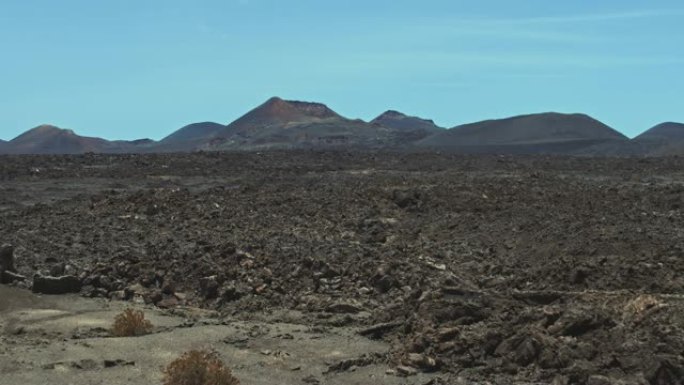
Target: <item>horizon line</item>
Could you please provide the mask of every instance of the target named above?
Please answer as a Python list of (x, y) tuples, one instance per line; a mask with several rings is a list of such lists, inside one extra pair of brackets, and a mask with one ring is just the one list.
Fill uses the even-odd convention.
[[(459, 123), (455, 125), (441, 126), (435, 123), (430, 117), (414, 115), (394, 108), (388, 108), (371, 119), (357, 118), (350, 118), (345, 115), (338, 114), (346, 119), (355, 120), (361, 120), (366, 123), (370, 123), (374, 119), (387, 112), (393, 111), (401, 113), (409, 117), (419, 118), (433, 121), (433, 123), (439, 127), (449, 130), (465, 125), (491, 121), (502, 120), (519, 117), (536, 115), (551, 114), (574, 115), (584, 115), (596, 120), (630, 139), (634, 138), (654, 127), (661, 124), (669, 123), (682, 124), (672, 120), (664, 120), (654, 124), (633, 136), (628, 135), (618, 128), (614, 127), (587, 113), (575, 111), (576, 112), (565, 112), (558, 110), (551, 110), (535, 112), (525, 112), (507, 116), (487, 118), (478, 120)], [(225, 126), (229, 125), (239, 119), (246, 114), (273, 99), (279, 99), (288, 102), (301, 102), (322, 104), (337, 113), (334, 109), (330, 108), (328, 104), (321, 102), (298, 99), (285, 98), (278, 96), (273, 96), (234, 119), (228, 123), (222, 123), (210, 120), (199, 120), (190, 122), (174, 129), (158, 139), (154, 139), (150, 137), (139, 137), (127, 139), (98, 136), (80, 135), (78, 129), (67, 125), (63, 125), (52, 122), (45, 122), (28, 128), (12, 138), (8, 139), (0, 138), (5, 142), (9, 142), (34, 129), (45, 126), (49, 126), (64, 130), (69, 130), (77, 135), (82, 137), (103, 139), (109, 141), (122, 141), (151, 140), (158, 142), (180, 129), (194, 124), (203, 123), (213, 123)]]

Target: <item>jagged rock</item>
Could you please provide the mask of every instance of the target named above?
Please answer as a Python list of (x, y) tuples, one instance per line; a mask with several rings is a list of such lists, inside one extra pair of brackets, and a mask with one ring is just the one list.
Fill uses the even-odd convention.
[(420, 369), (423, 371), (430, 372), (434, 371), (438, 369), (437, 361), (433, 358), (422, 354), (414, 353), (409, 353), (404, 360), (405, 365)]
[(174, 308), (180, 305), (180, 301), (174, 296), (167, 296), (160, 301), (156, 303), (156, 306), (163, 309), (167, 309)]
[(104, 368), (112, 368), (122, 366), (135, 366), (135, 362), (133, 361), (128, 361), (120, 359), (116, 359), (118, 360), (104, 360), (103, 363)]
[(226, 285), (221, 289), (220, 293), (220, 297), (222, 301), (227, 302), (235, 301), (239, 299), (243, 296), (243, 292), (234, 285)]
[[(601, 375), (590, 375), (586, 383), (588, 385), (649, 385), (648, 381), (641, 376), (641, 378), (627, 379), (618, 379)], [(670, 382), (662, 384), (674, 384), (676, 383)]]
[(146, 293), (145, 293), (143, 297), (146, 304), (155, 304), (159, 302), (163, 299), (163, 295), (162, 291), (157, 289), (158, 290), (153, 290)]
[(411, 206), (419, 206), (420, 202), (420, 192), (411, 190), (410, 191), (400, 190), (394, 190), (392, 193), (392, 200), (398, 207), (403, 208), (407, 208)]
[(378, 268), (375, 274), (371, 279), (371, 284), (382, 293), (388, 292), (391, 288), (397, 285), (396, 281), (392, 276), (388, 274), (388, 268), (384, 266)]
[(17, 273), (9, 271), (4, 271), (2, 274), (1, 282), (0, 283), (6, 284), (7, 283), (22, 282), (26, 280), (26, 277)]
[(0, 246), (0, 272), (7, 271), (15, 272), (14, 261), (14, 250), (13, 246), (7, 244), (3, 244), (5, 245)]
[(126, 300), (126, 292), (123, 290), (117, 290), (119, 291), (114, 291), (110, 293), (110, 299), (115, 300), (122, 301)]
[(542, 351), (543, 347), (540, 337), (533, 334), (521, 333), (505, 340), (497, 347), (495, 353), (500, 356), (505, 356), (511, 361), (521, 366), (526, 366), (531, 364), (538, 358)]
[(98, 280), (99, 286), (100, 287), (108, 291), (113, 289), (113, 282), (111, 278), (109, 276), (105, 275), (100, 275)]
[(646, 377), (651, 385), (684, 385), (684, 359), (672, 356), (674, 357), (663, 357), (659, 358), (652, 363), (646, 373)]
[(136, 296), (138, 296), (143, 297), (146, 292), (147, 291), (144, 286), (138, 283), (138, 284), (131, 285), (125, 288), (124, 290), (126, 294), (126, 299), (130, 299)]
[(411, 367), (403, 365), (399, 365), (396, 369), (398, 374), (402, 376), (412, 376), (417, 374), (418, 372), (417, 370)]
[(551, 384), (552, 385), (570, 385), (570, 378), (564, 375), (557, 375), (553, 380)]
[(207, 277), (199, 279), (200, 291), (202, 296), (207, 299), (216, 298), (218, 294), (218, 290), (220, 286), (218, 280), (217, 276), (211, 276)]
[(12, 246), (5, 244), (0, 247), (0, 284), (5, 284), (13, 282), (15, 277), (15, 276), (11, 274), (16, 272), (14, 265), (14, 250)]
[(327, 307), (326, 311), (333, 313), (358, 313), (364, 310), (358, 305), (353, 303), (343, 302), (336, 302)]
[(375, 339), (380, 338), (386, 333), (391, 330), (400, 326), (404, 324), (400, 322), (390, 322), (388, 323), (384, 323), (376, 324), (364, 329), (360, 330), (359, 333), (360, 335)]
[(572, 312), (563, 316), (553, 325), (548, 329), (551, 334), (559, 334), (565, 336), (570, 336), (577, 337), (603, 327), (611, 327), (615, 325), (613, 321), (607, 317), (601, 314), (582, 313), (576, 312)]
[(59, 263), (50, 267), (49, 274), (51, 276), (57, 277), (62, 276), (65, 274), (66, 263)]
[(72, 276), (64, 276), (58, 277), (35, 275), (33, 281), (32, 291), (36, 293), (47, 294), (57, 294), (78, 293), (81, 289), (81, 282), (78, 277)]

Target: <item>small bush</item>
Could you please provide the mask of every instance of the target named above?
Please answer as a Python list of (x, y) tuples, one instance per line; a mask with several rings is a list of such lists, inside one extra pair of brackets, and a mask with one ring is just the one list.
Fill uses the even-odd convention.
[(216, 352), (192, 350), (183, 354), (181, 357), (170, 363), (164, 371), (164, 385), (240, 385), (239, 380), (233, 376), (231, 370), (223, 364)]
[(638, 324), (651, 315), (662, 308), (666, 307), (666, 304), (654, 296), (646, 294), (642, 294), (631, 301), (624, 307), (623, 318), (626, 319), (631, 319), (634, 323)]
[(137, 311), (129, 308), (120, 314), (116, 316), (112, 330), (112, 335), (119, 337), (127, 337), (144, 335), (150, 333), (153, 327), (150, 321), (145, 319), (144, 313), (141, 311)]

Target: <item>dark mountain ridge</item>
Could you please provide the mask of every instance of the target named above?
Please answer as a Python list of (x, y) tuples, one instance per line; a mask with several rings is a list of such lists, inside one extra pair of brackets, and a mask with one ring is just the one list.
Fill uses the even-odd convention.
[(440, 128), (431, 120), (407, 115), (395, 110), (388, 110), (369, 122), (344, 117), (322, 103), (285, 100), (274, 96), (227, 125), (213, 122), (200, 122), (186, 125), (158, 142), (148, 139), (129, 141), (110, 141), (100, 138), (80, 136), (70, 130), (48, 125), (42, 125), (27, 131), (8, 142), (0, 140), (0, 153), (21, 154), (75, 154), (87, 152), (117, 153), (128, 152), (182, 152), (202, 150), (217, 151), (235, 151), (276, 148), (283, 149), (311, 149), (342, 148), (406, 150), (436, 150), (460, 153), (521, 154), (545, 153), (549, 154), (638, 156), (684, 154), (684, 124), (670, 122), (657, 125), (631, 140), (612, 128), (587, 115), (549, 112), (489, 120), (457, 126), (451, 129)]
[(284, 100), (278, 97), (273, 97), (234, 121), (215, 133), (211, 141), (202, 145), (199, 149), (214, 150), (238, 150), (268, 148), (326, 148), (343, 146), (365, 148), (380, 148), (394, 146), (400, 138), (392, 136), (396, 130), (370, 124), (361, 120), (345, 118), (322, 103)]
[(79, 136), (73, 130), (60, 128), (55, 126), (45, 124), (36, 127), (25, 132), (16, 137), (5, 144), (0, 148), (4, 153), (13, 154), (80, 154), (89, 152), (108, 153), (131, 152), (137, 152), (142, 148), (150, 145), (151, 141), (149, 139), (145, 139), (134, 141), (110, 141), (100, 138)]
[(396, 110), (388, 110), (371, 121), (371, 123), (402, 130), (423, 130), (430, 133), (436, 133), (445, 130), (445, 128), (438, 126), (431, 120), (413, 116), (409, 116)]
[(210, 139), (214, 137), (216, 133), (225, 128), (225, 126), (214, 122), (200, 122), (190, 124), (183, 127), (162, 139), (159, 143), (164, 144), (168, 144), (205, 139)]
[(595, 119), (583, 114), (539, 113), (485, 121), (462, 125), (426, 138), (418, 142), (418, 146), (459, 152), (476, 153), (550, 153), (571, 154), (582, 148), (608, 142), (625, 142), (629, 139), (617, 131)]
[(684, 123), (666, 122), (657, 125), (636, 137), (631, 141), (639, 146), (640, 151), (652, 155), (684, 155)]

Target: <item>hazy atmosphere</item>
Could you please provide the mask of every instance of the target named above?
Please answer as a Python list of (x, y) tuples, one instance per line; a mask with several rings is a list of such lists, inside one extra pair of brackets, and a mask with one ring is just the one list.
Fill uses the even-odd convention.
[(97, 2), (81, 0), (49, 1), (0, 1), (0, 45), (4, 54), (0, 64), (0, 139), (8, 140), (37, 125), (46, 123), (76, 130), (79, 134), (114, 139), (161, 138), (186, 124), (199, 121), (230, 122), (271, 96), (326, 103), (345, 117), (370, 119), (390, 108), (431, 119), (445, 127), (482, 120), (535, 112), (582, 112), (590, 115), (631, 137), (663, 121), (684, 121), (680, 92), (684, 85), (681, 69), (684, 64), (684, 7), (680, 1), (605, 1), (599, 2), (499, 1), (313, 1), (240, 0), (228, 1), (135, 1)]

